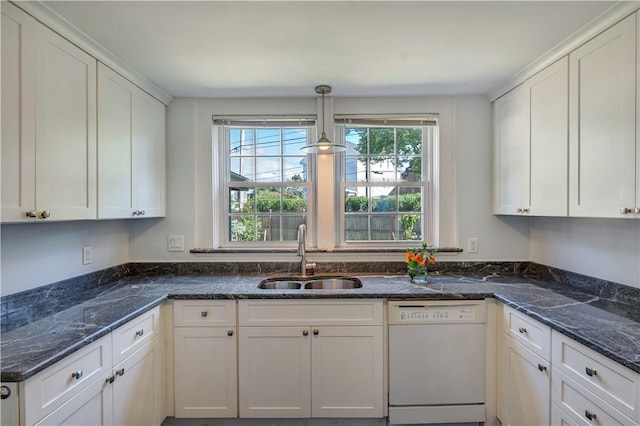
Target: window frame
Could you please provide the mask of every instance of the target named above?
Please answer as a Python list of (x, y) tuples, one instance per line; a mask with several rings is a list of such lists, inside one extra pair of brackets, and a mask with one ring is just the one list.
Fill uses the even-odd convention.
[[(281, 210), (277, 213), (280, 217), (304, 215), (303, 223), (313, 230), (314, 224), (316, 183), (315, 164), (310, 155), (301, 151), (299, 157), (306, 157), (307, 180), (302, 182), (284, 181), (259, 182), (253, 181), (231, 181), (229, 129), (234, 128), (249, 128), (258, 129), (262, 128), (281, 129), (302, 128), (306, 129), (308, 142), (314, 140), (316, 133), (316, 115), (244, 115), (242, 116), (214, 116), (212, 125), (214, 162), (218, 159), (219, 170), (213, 169), (212, 181), (218, 189), (218, 199), (222, 201), (222, 209), (214, 212), (213, 222), (218, 224), (217, 243), (217, 248), (291, 248), (297, 245), (296, 240), (280, 241), (265, 240), (241, 241), (232, 241), (229, 232), (232, 215), (230, 207), (230, 187), (237, 186), (257, 189), (267, 187), (277, 187), (281, 189), (293, 186), (306, 189), (306, 211), (302, 213), (286, 213)], [(282, 165), (283, 158), (299, 156), (290, 154), (286, 155), (282, 150), (278, 156)], [(260, 156), (255, 153), (247, 158), (259, 158)], [(261, 216), (260, 212), (253, 212), (253, 216)]]
[[(336, 166), (336, 181), (340, 185), (335, 185), (336, 195), (335, 199), (336, 211), (336, 246), (340, 248), (405, 248), (423, 241), (435, 246), (439, 244), (438, 215), (439, 208), (438, 189), (439, 149), (439, 129), (438, 114), (399, 114), (355, 115), (344, 114), (334, 116), (336, 142), (346, 144), (344, 134), (346, 128), (397, 128), (418, 127), (422, 128), (422, 179), (421, 183), (400, 181), (388, 182), (346, 182), (346, 152), (340, 153)], [(366, 188), (386, 187), (393, 186), (398, 188), (422, 186), (422, 238), (415, 240), (346, 240), (345, 223), (347, 215), (345, 211), (345, 189), (352, 186)], [(370, 210), (367, 216), (372, 217)]]

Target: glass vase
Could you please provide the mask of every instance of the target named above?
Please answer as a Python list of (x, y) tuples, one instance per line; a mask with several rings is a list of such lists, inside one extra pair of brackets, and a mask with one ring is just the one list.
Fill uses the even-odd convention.
[(424, 284), (428, 283), (428, 272), (426, 268), (410, 268), (408, 271), (409, 276), (411, 283), (416, 284)]

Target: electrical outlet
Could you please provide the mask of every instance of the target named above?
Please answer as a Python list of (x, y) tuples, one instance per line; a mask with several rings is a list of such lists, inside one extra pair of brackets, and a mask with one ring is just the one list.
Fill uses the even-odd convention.
[(184, 235), (168, 235), (167, 240), (167, 244), (168, 244), (167, 248), (169, 252), (182, 252), (185, 250), (184, 247)]
[(82, 264), (84, 265), (91, 264), (92, 262), (92, 246), (84, 246), (82, 250)]
[(473, 253), (478, 253), (478, 239), (475, 237), (469, 237), (467, 241), (467, 252), (470, 253), (475, 254)]

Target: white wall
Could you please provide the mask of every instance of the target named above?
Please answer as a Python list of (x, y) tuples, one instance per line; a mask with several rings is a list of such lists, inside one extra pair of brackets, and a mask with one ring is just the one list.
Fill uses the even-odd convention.
[[(4, 296), (80, 275), (129, 262), (129, 227), (126, 221), (77, 221), (79, 222), (38, 223), (2, 225), (0, 238), (1, 242), (1, 280), (0, 295)], [(88, 265), (82, 265), (82, 248), (86, 246), (92, 246), (93, 262)]]
[(640, 220), (575, 218), (533, 218), (531, 230), (531, 261), (630, 286), (640, 288)]
[[(279, 113), (316, 114), (316, 98), (280, 98), (271, 99), (176, 99), (168, 107), (167, 123), (168, 169), (167, 218), (162, 220), (136, 221), (131, 223), (130, 261), (220, 261), (237, 260), (237, 256), (220, 254), (205, 256), (195, 256), (188, 253), (189, 248), (207, 248), (213, 245), (213, 225), (211, 217), (214, 209), (211, 180), (217, 166), (212, 163), (211, 142), (212, 114), (275, 114)], [(454, 173), (452, 181), (457, 181), (458, 198), (455, 210), (441, 212), (447, 217), (457, 217), (457, 236), (453, 243), (466, 249), (466, 238), (472, 236), (479, 238), (479, 254), (464, 254), (447, 257), (452, 260), (516, 260), (525, 261), (529, 259), (529, 218), (498, 218), (491, 214), (492, 168), (491, 104), (482, 96), (466, 96), (454, 98), (435, 98), (423, 97), (401, 98), (336, 98), (333, 104), (335, 113), (394, 112), (435, 112), (429, 108), (448, 107), (452, 122), (450, 131), (455, 142), (451, 156)], [(185, 235), (186, 252), (181, 253), (167, 252), (166, 237), (171, 234)], [(296, 255), (261, 255), (261, 260), (297, 260)], [(316, 260), (332, 260), (331, 256), (316, 256)]]

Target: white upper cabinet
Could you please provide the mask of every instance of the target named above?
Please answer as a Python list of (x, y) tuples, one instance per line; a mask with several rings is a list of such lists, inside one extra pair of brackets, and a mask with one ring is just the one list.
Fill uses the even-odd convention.
[(20, 222), (37, 219), (57, 220), (96, 219), (96, 60), (8, 2), (2, 3), (2, 222)]
[(636, 184), (637, 177), (636, 166), (637, 161), (636, 146), (636, 84), (637, 80), (636, 69), (637, 54), (636, 15), (632, 15), (570, 53), (570, 216), (608, 217), (633, 217), (633, 210), (638, 207)]
[(35, 40), (35, 19), (8, 2), (2, 2), (2, 38), (1, 59), (2, 63), (1, 148), (1, 166), (2, 174), (1, 203), (2, 207), (1, 214), (3, 222), (16, 222), (28, 220), (27, 212), (31, 212), (35, 215)]
[(98, 218), (156, 217), (165, 215), (165, 112), (164, 105), (103, 64), (98, 65), (98, 120), (99, 124), (98, 141)]
[(520, 86), (495, 101), (494, 106), (494, 214), (528, 214), (540, 216), (567, 216), (567, 182), (568, 76), (567, 58), (563, 58), (526, 81)]
[(96, 145), (96, 60), (66, 40), (42, 25), (36, 25), (36, 100), (35, 104), (36, 118), (35, 178), (36, 206), (39, 218), (54, 220), (96, 219), (97, 210), (96, 183), (97, 174)]

